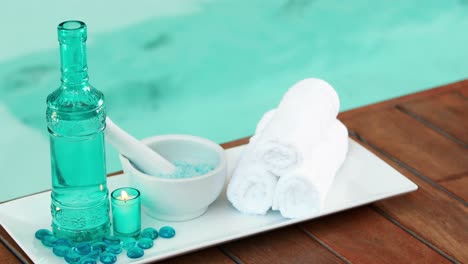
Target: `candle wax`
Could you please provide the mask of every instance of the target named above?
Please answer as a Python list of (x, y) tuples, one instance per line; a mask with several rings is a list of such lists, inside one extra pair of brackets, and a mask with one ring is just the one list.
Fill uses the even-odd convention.
[[(135, 189), (127, 188), (121, 188), (127, 191), (121, 190), (123, 191), (117, 190), (112, 194), (112, 215), (113, 223), (114, 235), (133, 236), (140, 234), (141, 224), (141, 218), (140, 195), (129, 194), (133, 191), (139, 192)], [(114, 195), (117, 194), (118, 196)]]

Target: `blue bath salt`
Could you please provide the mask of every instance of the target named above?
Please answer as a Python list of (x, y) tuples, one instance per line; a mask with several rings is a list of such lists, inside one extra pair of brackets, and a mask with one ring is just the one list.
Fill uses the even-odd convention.
[(92, 248), (91, 244), (87, 242), (81, 242), (77, 244), (73, 247), (73, 250), (77, 253), (81, 255), (86, 255), (90, 253)]
[(121, 245), (123, 249), (127, 249), (131, 248), (135, 246), (137, 241), (136, 240), (136, 239), (132, 237), (127, 237), (129, 238), (123, 238), (121, 241)]
[(127, 255), (128, 257), (134, 259), (142, 257), (144, 254), (144, 250), (138, 247), (133, 247), (129, 249), (128, 248)]
[(40, 240), (44, 240), (42, 239), (46, 236), (53, 236), (53, 234), (50, 230), (44, 229), (40, 229), (35, 232), (35, 237)]
[(159, 235), (164, 238), (171, 238), (175, 236), (175, 232), (174, 228), (173, 228), (169, 226), (165, 226), (159, 229)]
[(79, 263), (80, 261), (82, 256), (81, 255), (77, 253), (72, 250), (70, 250), (65, 256), (65, 258), (64, 258), (67, 263)]
[(66, 245), (57, 245), (53, 247), (53, 253), (57, 256), (61, 257), (65, 257), (68, 253), (70, 250), (71, 252), (71, 247)]
[(44, 236), (42, 240), (41, 239), (43, 245), (47, 247), (53, 247), (55, 246), (58, 239), (55, 236), (51, 235), (47, 235), (45, 236)]
[(106, 251), (112, 253), (116, 255), (120, 254), (122, 252), (122, 248), (120, 244), (116, 245), (108, 245), (106, 249)]
[(137, 246), (143, 249), (147, 249), (151, 248), (154, 244), (153, 240), (149, 238), (140, 238), (137, 243)]
[(149, 238), (153, 240), (155, 240), (158, 236), (158, 232), (155, 228), (149, 227), (150, 228), (146, 228), (141, 232), (140, 237)]
[(100, 261), (104, 264), (112, 264), (116, 262), (117, 260), (117, 256), (114, 254), (106, 252), (107, 253), (102, 253), (99, 258)]
[(159, 177), (176, 179), (189, 178), (203, 175), (214, 170), (215, 166), (211, 164), (193, 164), (181, 161), (174, 161), (173, 164), (174, 164), (176, 168), (174, 173), (168, 174), (162, 174), (158, 175)]

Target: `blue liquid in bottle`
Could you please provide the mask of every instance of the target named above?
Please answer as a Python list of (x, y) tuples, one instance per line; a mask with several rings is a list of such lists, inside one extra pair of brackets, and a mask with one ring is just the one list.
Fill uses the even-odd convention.
[(69, 239), (73, 241), (84, 241), (99, 240), (110, 232), (108, 190), (106, 184), (105, 154), (104, 135), (106, 113), (103, 94), (89, 84), (86, 59), (86, 46), (87, 32), (86, 25), (79, 21), (65, 21), (58, 26), (58, 36), (60, 45), (61, 63), (61, 86), (47, 97), (47, 110), (46, 114), (50, 140), (52, 175), (52, 191), (51, 198), (52, 230), (56, 237)]

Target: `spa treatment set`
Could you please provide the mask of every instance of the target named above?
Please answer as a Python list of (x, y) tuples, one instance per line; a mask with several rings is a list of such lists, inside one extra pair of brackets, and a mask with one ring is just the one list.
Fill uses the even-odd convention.
[[(86, 59), (87, 27), (82, 21), (65, 21), (58, 26), (61, 61), (61, 86), (47, 97), (47, 122), (50, 140), (52, 175), (51, 210), (52, 221), (51, 230), (41, 229), (36, 232), (35, 237), (68, 263), (115, 263), (120, 254), (135, 259), (144, 257), (144, 251), (152, 248), (157, 238), (169, 239), (175, 236), (175, 230), (170, 226), (148, 226), (141, 230), (141, 207), (148, 216), (163, 221), (188, 221), (203, 215), (222, 192), (227, 178), (227, 160), (223, 149), (218, 144), (206, 139), (189, 135), (159, 135), (139, 141), (121, 129), (106, 116), (104, 95), (89, 84)], [(265, 215), (270, 209), (277, 210), (286, 218), (299, 218), (318, 214), (336, 173), (345, 159), (348, 148), (348, 135), (346, 127), (336, 118), (339, 111), (339, 99), (334, 89), (326, 82), (318, 79), (306, 79), (299, 82), (287, 91), (277, 108), (266, 112), (258, 124), (254, 135), (243, 151), (227, 186), (227, 197), (233, 209), (249, 215)], [(104, 139), (118, 149), (124, 171), (129, 177), (129, 186), (121, 186), (109, 193), (106, 176)]]

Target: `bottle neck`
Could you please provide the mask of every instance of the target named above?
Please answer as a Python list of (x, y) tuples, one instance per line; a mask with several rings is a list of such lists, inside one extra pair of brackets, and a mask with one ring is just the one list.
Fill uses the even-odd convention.
[(86, 54), (86, 46), (85, 42), (76, 41), (75, 43), (60, 44), (61, 66), (61, 72), (62, 74), (61, 79), (62, 83), (65, 88), (78, 87), (88, 84), (88, 78)]
[(87, 37), (86, 26), (83, 22), (77, 21), (68, 21), (59, 25), (58, 32), (60, 46), (61, 68), (61, 74), (62, 88), (69, 89), (77, 89), (88, 86), (88, 80), (86, 48), (86, 41)]

